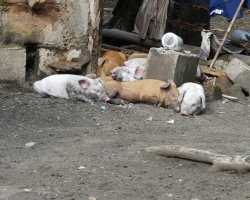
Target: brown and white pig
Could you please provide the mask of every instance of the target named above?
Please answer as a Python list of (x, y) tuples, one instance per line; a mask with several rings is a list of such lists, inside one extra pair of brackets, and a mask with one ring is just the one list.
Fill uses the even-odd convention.
[(148, 54), (144, 53), (134, 53), (130, 55), (127, 60), (128, 60), (136, 58), (147, 58), (148, 56)]
[[(179, 109), (178, 99), (179, 93), (176, 87), (174, 82), (170, 80), (167, 83), (159, 80), (151, 79), (143, 79), (145, 80), (140, 80), (133, 82), (119, 82), (114, 80), (110, 81), (104, 82), (105, 90), (109, 97), (116, 98), (128, 101), (132, 103), (144, 103), (155, 104), (162, 107), (166, 108), (170, 108), (179, 113), (180, 107)], [(107, 102), (113, 103), (112, 99)]]
[(200, 114), (200, 113), (206, 106), (206, 101), (203, 87), (201, 85), (194, 83), (189, 82), (183, 84), (179, 87), (178, 88), (180, 95), (178, 98), (179, 104), (180, 102), (180, 111), (182, 115), (186, 116), (191, 115), (195, 115)]
[(143, 77), (147, 61), (147, 58), (135, 58), (127, 61), (126, 60), (125, 65), (127, 66), (117, 67), (112, 70), (111, 71), (111, 77), (115, 80), (119, 81), (120, 82), (126, 82), (139, 80), (144, 78)]
[(124, 53), (115, 51), (107, 51), (109, 52), (105, 52), (102, 57), (98, 59), (98, 65), (97, 70), (96, 72), (99, 77), (110, 76), (110, 71), (116, 67), (119, 66), (124, 66), (124, 62), (126, 61), (126, 56)]
[(52, 75), (45, 78), (39, 81), (36, 81), (33, 86), (35, 93), (42, 97), (53, 97), (70, 99), (74, 99), (91, 103), (92, 104), (96, 101), (108, 101), (109, 99), (106, 93), (105, 92), (103, 84), (101, 81), (85, 77), (86, 76), (70, 75), (65, 74), (63, 75)]

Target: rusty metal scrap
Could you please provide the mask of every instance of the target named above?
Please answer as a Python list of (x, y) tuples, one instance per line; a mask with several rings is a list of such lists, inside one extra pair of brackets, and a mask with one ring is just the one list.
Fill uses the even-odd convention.
[(200, 23), (190, 24), (192, 23), (185, 22), (178, 20), (172, 20), (168, 19), (167, 22), (171, 23), (174, 26), (178, 27), (179, 29), (183, 29), (193, 31), (201, 32), (204, 28), (207, 25), (204, 23)]
[[(239, 46), (245, 49), (250, 53), (250, 44), (246, 42), (234, 39), (232, 37), (228, 36), (227, 35), (227, 39), (231, 40), (232, 43), (237, 45), (238, 46)], [(212, 33), (216, 35), (216, 36), (223, 37), (224, 37), (224, 33), (222, 33), (216, 30), (212, 30)]]

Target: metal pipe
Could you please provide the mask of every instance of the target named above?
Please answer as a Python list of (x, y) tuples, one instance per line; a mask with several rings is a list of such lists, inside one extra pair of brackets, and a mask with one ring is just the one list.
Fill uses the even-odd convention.
[(132, 43), (137, 44), (148, 47), (162, 47), (162, 43), (155, 40), (147, 39), (142, 39), (136, 34), (124, 31), (123, 31), (116, 29), (110, 29), (104, 28), (102, 31), (102, 36), (105, 37), (113, 38), (125, 41)]
[[(142, 46), (151, 48), (152, 47), (163, 47), (161, 41), (152, 40), (147, 38), (145, 39), (144, 40), (139, 37), (139, 35), (132, 33), (115, 29), (110, 29), (104, 28), (102, 31), (102, 35), (103, 37), (114, 38), (120, 40), (126, 41), (132, 44), (137, 44)], [(192, 46), (183, 44), (183, 50), (189, 51), (194, 54), (199, 55), (200, 51), (200, 47)]]

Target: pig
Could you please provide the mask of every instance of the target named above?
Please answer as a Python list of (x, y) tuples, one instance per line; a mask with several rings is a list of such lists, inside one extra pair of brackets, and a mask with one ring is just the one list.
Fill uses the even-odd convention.
[(41, 97), (53, 97), (70, 99), (74, 99), (91, 103), (92, 104), (96, 101), (107, 101), (110, 99), (109, 98), (105, 92), (103, 83), (101, 81), (88, 78), (84, 76), (73, 75), (63, 74), (65, 75), (60, 75), (56, 74), (58, 75), (52, 75), (45, 78), (39, 81), (36, 81), (33, 86), (35, 93), (36, 93)]
[(204, 90), (202, 86), (196, 83), (193, 83), (189, 82), (183, 84), (179, 87), (178, 88), (180, 95), (178, 98), (178, 102), (180, 103), (180, 110), (181, 114), (185, 116), (192, 115), (198, 115), (206, 106), (206, 102), (205, 97)]
[[(132, 82), (120, 82), (113, 80), (105, 82), (104, 83), (105, 90), (110, 98), (116, 98), (124, 100), (133, 103), (144, 103), (155, 104), (159, 107), (168, 108), (172, 109), (177, 112), (179, 112), (180, 108), (178, 103), (178, 99), (179, 93), (176, 87), (174, 82), (169, 79), (167, 83), (159, 80), (151, 79), (145, 79)], [(108, 102), (112, 103), (112, 99)]]
[(111, 77), (115, 80), (119, 81), (120, 82), (125, 82), (134, 81), (142, 79), (144, 74), (145, 68), (147, 62), (147, 58), (136, 58), (126, 61), (125, 64), (126, 66), (121, 67), (117, 67), (112, 70), (111, 71)]
[(125, 67), (117, 67), (112, 70), (111, 71), (111, 77), (115, 80), (119, 81), (120, 82), (128, 82), (135, 81), (139, 80), (143, 78), (144, 70), (144, 68), (138, 67), (129, 67), (123, 66)]
[(148, 56), (148, 54), (144, 53), (135, 53), (131, 54), (128, 58), (128, 60), (136, 58), (147, 58)]
[(97, 70), (96, 72), (99, 77), (108, 76), (110, 76), (110, 71), (116, 67), (119, 66), (124, 66), (124, 62), (126, 61), (126, 56), (124, 53), (120, 52), (112, 51), (107, 51), (109, 52), (105, 52), (102, 57), (98, 59), (98, 65)]

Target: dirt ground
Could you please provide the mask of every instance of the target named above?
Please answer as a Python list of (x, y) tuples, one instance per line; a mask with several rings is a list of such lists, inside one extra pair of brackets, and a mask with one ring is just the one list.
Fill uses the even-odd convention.
[[(214, 153), (230, 155), (250, 155), (250, 130), (249, 122), (250, 110), (250, 98), (243, 104), (232, 102), (222, 103), (222, 101), (208, 102), (204, 113), (195, 117), (185, 117), (168, 109), (157, 108), (151, 105), (139, 104), (132, 104), (128, 106), (119, 106), (102, 103), (96, 103), (92, 105), (82, 102), (62, 99), (44, 98), (37, 98), (33, 92), (31, 85), (24, 88), (11, 84), (0, 84), (0, 199), (7, 200), (47, 199), (92, 200), (128, 199), (159, 200), (173, 199), (188, 200), (239, 200), (250, 199), (250, 173), (237, 173), (233, 171), (210, 171), (211, 165), (182, 159), (159, 156), (142, 150), (147, 147), (163, 145), (178, 145), (210, 151)], [(25, 147), (31, 142), (35, 142), (33, 146)], [(166, 123), (174, 118), (174, 124)], [(105, 106), (107, 110), (101, 111), (101, 106)]]
[[(122, 199), (172, 199), (199, 200), (203, 199), (220, 200), (250, 199), (250, 173), (243, 174), (230, 171), (213, 171), (209, 170), (212, 165), (180, 159), (163, 157), (142, 150), (147, 147), (162, 145), (180, 145), (191, 148), (195, 148), (228, 155), (250, 155), (249, 138), (250, 131), (249, 122), (250, 111), (249, 106), (233, 102), (222, 103), (222, 101), (208, 102), (204, 113), (196, 117), (185, 117), (169, 109), (165, 109), (143, 104), (132, 104), (126, 107), (122, 107), (99, 102), (92, 105), (82, 102), (62, 99), (44, 98), (39, 98), (30, 90), (24, 90), (12, 85), (1, 84), (0, 101), (0, 199), (18, 200), (25, 199)], [(26, 143), (35, 142), (32, 147), (26, 147)], [(174, 119), (174, 124), (167, 124), (170, 119)], [(101, 111), (101, 106), (105, 106), (107, 110)], [(250, 104), (249, 99), (244, 103)]]

